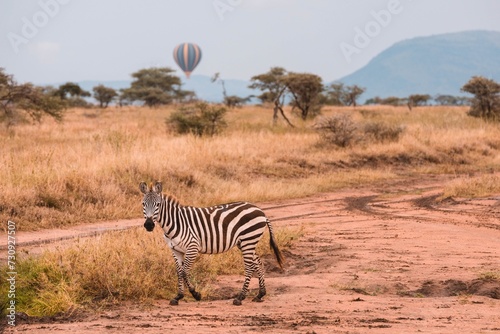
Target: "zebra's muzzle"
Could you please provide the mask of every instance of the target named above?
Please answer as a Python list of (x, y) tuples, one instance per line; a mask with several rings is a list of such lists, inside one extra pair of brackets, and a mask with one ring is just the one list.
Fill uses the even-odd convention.
[(154, 222), (152, 218), (147, 218), (144, 224), (145, 229), (149, 232), (153, 231), (153, 230), (155, 226)]

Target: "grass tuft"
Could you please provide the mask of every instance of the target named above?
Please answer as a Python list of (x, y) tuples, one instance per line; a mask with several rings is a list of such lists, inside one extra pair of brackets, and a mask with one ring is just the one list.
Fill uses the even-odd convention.
[(496, 174), (484, 174), (484, 175), (473, 177), (461, 177), (452, 181), (445, 187), (442, 198), (452, 197), (473, 198), (485, 197), (494, 194), (500, 194), (500, 175)]

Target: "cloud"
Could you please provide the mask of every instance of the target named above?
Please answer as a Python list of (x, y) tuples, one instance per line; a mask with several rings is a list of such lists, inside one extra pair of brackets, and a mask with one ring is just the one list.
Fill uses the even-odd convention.
[(57, 60), (61, 48), (59, 44), (52, 42), (43, 41), (39, 42), (36, 42), (29, 45), (30, 52), (34, 55), (41, 64), (47, 65), (54, 64)]

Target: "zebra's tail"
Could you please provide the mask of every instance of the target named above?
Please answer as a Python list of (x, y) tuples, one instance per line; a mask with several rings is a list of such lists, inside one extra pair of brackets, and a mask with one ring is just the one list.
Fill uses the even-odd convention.
[(266, 221), (270, 234), (270, 246), (274, 253), (277, 261), (281, 269), (283, 269), (284, 260), (282, 255), (275, 240), (273, 230), (270, 222), (268, 218)]

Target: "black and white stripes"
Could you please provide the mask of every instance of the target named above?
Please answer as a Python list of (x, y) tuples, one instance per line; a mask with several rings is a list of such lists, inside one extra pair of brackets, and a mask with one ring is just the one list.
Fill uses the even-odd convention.
[(178, 277), (178, 294), (170, 303), (177, 306), (179, 300), (184, 297), (184, 285), (186, 285), (195, 299), (199, 300), (201, 297), (189, 280), (189, 272), (195, 259), (199, 253), (215, 254), (224, 252), (236, 246), (242, 251), (245, 268), (245, 279), (242, 290), (235, 298), (233, 302), (236, 305), (241, 305), (241, 301), (246, 297), (250, 280), (254, 272), (257, 271), (259, 282), (259, 293), (253, 301), (261, 301), (266, 292), (264, 280), (264, 270), (260, 258), (255, 252), (256, 246), (267, 227), (270, 233), (270, 245), (280, 266), (283, 262), (281, 254), (276, 243), (271, 225), (263, 211), (254, 205), (246, 202), (238, 202), (204, 208), (200, 208), (180, 205), (178, 201), (172, 197), (162, 195), (162, 184), (158, 182), (149, 187), (143, 181), (140, 186), (141, 191), (144, 195), (143, 204), (143, 211), (145, 219), (144, 227), (149, 231), (154, 230), (155, 222), (162, 227), (166, 242), (172, 250), (175, 260)]

